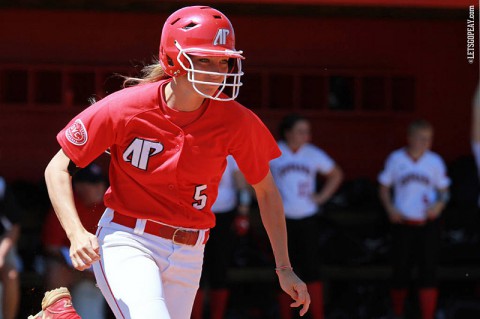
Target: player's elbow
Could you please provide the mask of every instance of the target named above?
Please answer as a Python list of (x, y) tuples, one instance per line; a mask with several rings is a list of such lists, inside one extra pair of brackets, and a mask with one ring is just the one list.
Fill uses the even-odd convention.
[(343, 182), (344, 178), (344, 173), (342, 169), (338, 166), (336, 166), (335, 169), (336, 179), (338, 183), (339, 184)]
[(327, 178), (328, 179), (336, 186), (338, 187), (343, 182), (344, 176), (343, 170), (337, 165), (336, 165), (328, 175)]
[(47, 184), (47, 186), (52, 185), (53, 181), (57, 180), (58, 176), (63, 175), (69, 176), (68, 171), (68, 167), (70, 160), (61, 149), (51, 160), (46, 167), (44, 173), (45, 180)]

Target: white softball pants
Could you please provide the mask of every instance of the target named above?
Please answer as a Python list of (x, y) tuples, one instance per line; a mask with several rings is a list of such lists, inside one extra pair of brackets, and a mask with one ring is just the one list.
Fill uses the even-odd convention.
[(97, 235), (100, 246), (101, 259), (93, 265), (94, 271), (98, 286), (117, 319), (190, 319), (191, 311), (201, 275), (204, 248), (203, 241), (205, 235), (203, 230), (195, 246), (179, 245), (175, 244), (170, 240), (148, 234), (143, 232), (144, 220), (138, 220), (136, 228), (132, 229), (112, 222), (113, 214), (112, 209), (107, 209), (100, 220)]

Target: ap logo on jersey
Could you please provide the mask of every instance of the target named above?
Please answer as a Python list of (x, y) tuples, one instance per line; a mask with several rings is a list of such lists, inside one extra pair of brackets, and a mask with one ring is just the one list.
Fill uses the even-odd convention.
[(227, 41), (227, 36), (229, 35), (230, 31), (231, 30), (225, 29), (220, 29), (218, 30), (213, 43), (215, 45), (225, 45)]
[(135, 138), (125, 151), (123, 154), (123, 158), (126, 162), (130, 162), (133, 166), (143, 170), (147, 170), (149, 158), (163, 151), (164, 147), (162, 143), (142, 139), (138, 138)]

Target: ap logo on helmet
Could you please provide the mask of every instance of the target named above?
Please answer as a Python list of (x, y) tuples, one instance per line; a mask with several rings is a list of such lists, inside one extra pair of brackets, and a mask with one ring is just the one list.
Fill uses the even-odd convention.
[(227, 36), (229, 35), (230, 31), (231, 30), (225, 29), (220, 29), (218, 30), (213, 43), (215, 45), (225, 45), (227, 41)]

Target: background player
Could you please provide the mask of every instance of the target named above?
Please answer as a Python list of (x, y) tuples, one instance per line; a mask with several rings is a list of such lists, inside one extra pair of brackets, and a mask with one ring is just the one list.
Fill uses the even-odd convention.
[(216, 222), (215, 226), (211, 231), (209, 241), (205, 248), (205, 253), (204, 262), (200, 284), (200, 288), (197, 292), (192, 313), (192, 319), (199, 319), (203, 318), (203, 309), (205, 288), (209, 288), (210, 319), (221, 319), (225, 318), (228, 302), (230, 292), (228, 288), (227, 273), (232, 257), (232, 251), (234, 239), (233, 229), (237, 235), (245, 235), (248, 230), (249, 224), (248, 216), (251, 202), (251, 195), (248, 186), (235, 161), (232, 156), (228, 156), (226, 169), (219, 184), (218, 195), (217, 199), (212, 207), (212, 212), (215, 212)]
[[(473, 100), (472, 117), (471, 140), (473, 153), (475, 158), (477, 169), (478, 174), (480, 179), (480, 83), (477, 87), (475, 95)], [(480, 194), (478, 204), (480, 208)]]
[[(379, 196), (392, 224), (392, 253), (393, 273), (391, 294), (394, 312), (395, 316), (403, 316), (405, 301), (410, 283), (411, 270), (414, 265), (418, 265), (418, 280), (420, 305), (423, 319), (434, 319), (438, 293), (436, 286), (436, 269), (440, 245), (440, 234), (439, 217), (449, 198), (448, 191), (450, 181), (446, 174), (446, 167), (441, 157), (437, 154), (430, 151), (433, 139), (433, 128), (430, 123), (423, 120), (418, 120), (411, 123), (408, 129), (408, 146), (395, 151), (387, 159), (384, 170), (380, 174), (378, 178), (380, 185)], [(391, 195), (393, 189), (393, 200)]]
[[(45, 285), (48, 290), (63, 286), (69, 288), (72, 293), (73, 302), (78, 313), (83, 319), (101, 319), (106, 317), (106, 305), (100, 290), (96, 287), (93, 272), (79, 272), (73, 268), (69, 255), (69, 241), (52, 208), (48, 213), (43, 226), (42, 240), (46, 258)], [(95, 164), (90, 165), (76, 173), (73, 179), (73, 186), (75, 206), (81, 220), (86, 230), (93, 233), (96, 231), (98, 221), (105, 210), (103, 203), (103, 196), (107, 187), (101, 168)]]
[[(227, 155), (233, 155), (246, 179), (254, 187), (264, 225), (269, 236), (275, 258), (277, 272), (281, 287), (296, 301), (291, 306), (303, 306), (299, 313), (303, 316), (308, 309), (310, 301), (306, 286), (293, 272), (288, 255), (286, 233), (281, 198), (269, 170), (269, 161), (281, 154), (269, 131), (252, 112), (232, 100), (237, 96), (240, 85), (242, 52), (235, 49), (234, 31), (227, 17), (217, 10), (207, 7), (196, 6), (181, 9), (173, 13), (164, 24), (159, 51), (160, 63), (147, 67), (144, 78), (127, 81), (139, 84), (115, 93), (92, 105), (73, 119), (56, 137), (62, 149), (54, 156), (45, 171), (47, 186), (54, 209), (71, 243), (70, 253), (73, 264), (78, 270), (85, 270), (93, 264), (98, 285), (117, 318), (164, 318), (189, 319), (201, 272), (204, 246), (215, 220), (210, 208), (217, 196), (218, 184), (225, 168)], [(77, 167), (85, 167), (108, 148), (111, 152), (110, 173), (110, 186), (105, 195), (106, 211), (100, 221), (96, 236), (87, 231), (82, 224), (74, 205), (70, 176)], [(231, 96), (224, 94), (226, 88), (231, 88)]]
[(20, 270), (21, 266), (19, 257), (16, 252), (16, 245), (20, 236), (21, 226), (20, 227), (21, 211), (13, 193), (3, 177), (0, 177), (0, 269), (0, 278), (2, 286), (1, 301), (1, 310), (3, 315), (2, 319), (15, 319), (19, 310), (20, 300)]
[[(271, 169), (282, 196), (287, 223), (287, 227), (289, 239), (289, 249), (292, 260), (298, 272), (306, 282), (312, 299), (311, 308), (311, 314), (314, 319), (324, 318), (323, 299), (323, 286), (320, 276), (319, 269), (321, 265), (320, 260), (318, 242), (318, 225), (316, 216), (319, 212), (319, 207), (330, 199), (340, 185), (343, 178), (343, 174), (340, 168), (324, 151), (309, 143), (311, 138), (310, 122), (300, 115), (293, 114), (285, 117), (280, 124), (280, 140), (278, 144), (282, 152), (282, 156), (271, 162)], [(279, 297), (281, 318), (287, 319), (292, 317), (288, 296), (281, 292)], [(325, 181), (320, 191), (316, 192), (316, 181), (318, 173), (324, 177)]]

